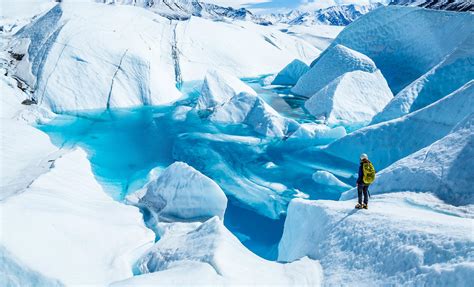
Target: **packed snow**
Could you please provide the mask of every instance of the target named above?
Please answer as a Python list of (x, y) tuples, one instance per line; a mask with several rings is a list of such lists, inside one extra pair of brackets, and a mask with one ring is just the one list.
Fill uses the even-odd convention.
[(204, 220), (216, 216), (223, 218), (227, 203), (227, 199), (221, 188), (212, 180), (185, 163), (181, 162), (176, 162), (163, 171), (157, 179), (147, 184), (147, 190), (144, 196), (139, 200), (138, 205), (151, 213), (156, 221), (161, 220)]
[(200, 95), (198, 99), (196, 107), (201, 110), (215, 107), (217, 105), (221, 105), (228, 101), (233, 97), (241, 93), (242, 91), (254, 96), (257, 96), (257, 93), (250, 87), (237, 78), (224, 72), (220, 72), (216, 70), (212, 70), (207, 73), (205, 77), (204, 82), (202, 86)]
[(350, 49), (342, 45), (337, 45), (328, 49), (320, 55), (315, 62), (311, 65), (311, 69), (299, 79), (296, 85), (292, 88), (292, 92), (300, 96), (310, 97), (330, 83), (330, 82), (348, 72), (357, 71), (358, 70), (371, 73), (375, 72), (377, 68), (372, 60), (366, 56), (356, 51)]
[(474, 79), (458, 90), (436, 102), (426, 107), (402, 117), (389, 121), (366, 127), (356, 131), (332, 143), (323, 150), (351, 162), (357, 162), (359, 154), (364, 153), (368, 154), (376, 169), (380, 170), (386, 167), (392, 163), (425, 147), (447, 135), (459, 122), (474, 111)]
[(444, 204), (432, 195), (405, 192), (373, 196), (370, 201), (368, 210), (354, 210), (355, 201), (310, 201), (296, 198), (290, 203), (283, 236), (279, 246), (279, 261), (291, 261), (307, 256), (320, 261), (324, 271), (324, 286), (352, 285), (377, 286), (385, 285), (410, 286), (469, 286), (474, 269), (474, 265), (472, 260), (474, 245), (472, 238), (472, 219), (474, 215), (472, 208), (468, 211)]
[(309, 71), (309, 66), (307, 65), (303, 62), (297, 59), (295, 59), (282, 70), (280, 71), (272, 82), (273, 85), (295, 85), (301, 76), (305, 74), (305, 73)]
[[(196, 275), (199, 283), (201, 274), (186, 270), (195, 268), (190, 262), (200, 263), (201, 269), (205, 268), (204, 276), (210, 279), (206, 284), (219, 284), (226, 283), (251, 285), (268, 284), (299, 285), (308, 285), (317, 286), (321, 284), (322, 278), (321, 269), (318, 262), (305, 258), (293, 263), (285, 264), (267, 261), (255, 255), (246, 249), (233, 234), (229, 232), (218, 218), (214, 217), (203, 223), (177, 223), (165, 226), (160, 239), (145, 255), (138, 260), (137, 267), (140, 272), (145, 274), (152, 273), (148, 275), (142, 275), (154, 280), (149, 282), (160, 283), (160, 272), (167, 278), (166, 269), (171, 268), (183, 268), (184, 274), (189, 274), (188, 278), (179, 280), (187, 282)], [(131, 285), (136, 282), (134, 278), (129, 281), (120, 284)], [(136, 279), (140, 280), (140, 276)]]
[(318, 119), (324, 120), (325, 123), (331, 126), (340, 125), (358, 127), (369, 124), (375, 114), (381, 111), (393, 97), (392, 93), (380, 71), (377, 70), (372, 73), (360, 71), (355, 71), (346, 73), (332, 81), (325, 87), (311, 97), (305, 104), (305, 108)]

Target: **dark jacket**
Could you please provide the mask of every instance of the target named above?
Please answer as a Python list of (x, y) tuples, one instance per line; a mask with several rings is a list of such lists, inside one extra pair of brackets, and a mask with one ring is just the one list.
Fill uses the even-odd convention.
[(371, 162), (367, 160), (364, 160), (360, 162), (360, 164), (358, 174), (358, 178), (356, 183), (359, 185), (365, 185), (363, 181), (364, 174), (363, 173), (363, 163), (366, 162)]

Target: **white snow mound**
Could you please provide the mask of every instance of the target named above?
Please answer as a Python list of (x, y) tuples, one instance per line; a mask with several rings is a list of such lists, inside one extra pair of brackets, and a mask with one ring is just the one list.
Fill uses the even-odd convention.
[(282, 239), (279, 246), (279, 261), (291, 261), (307, 256), (321, 262), (325, 274), (324, 285), (329, 286), (347, 286), (357, 284), (369, 286), (468, 286), (474, 270), (473, 256), (474, 244), (472, 237), (472, 220), (474, 213), (472, 209), (466, 210), (443, 204), (440, 200), (429, 194), (404, 192), (373, 196), (370, 201), (368, 210), (354, 210), (355, 201), (311, 201), (299, 199), (292, 200), (289, 206)]
[(171, 220), (206, 220), (214, 216), (223, 219), (227, 203), (227, 199), (221, 188), (213, 181), (209, 178), (185, 163), (181, 162), (175, 162), (163, 171), (158, 178), (148, 184), (146, 194), (139, 200), (138, 205), (147, 209), (153, 215), (156, 220), (162, 219)]
[(217, 70), (210, 70), (206, 75), (202, 86), (201, 93), (198, 99), (196, 107), (201, 110), (204, 109), (212, 108), (217, 105), (223, 104), (233, 97), (241, 93), (242, 91), (254, 96), (257, 96), (257, 93), (250, 87), (237, 78), (224, 72), (221, 72)]
[(95, 179), (85, 152), (79, 149), (69, 153), (54, 161), (50, 170), (37, 178), (21, 193), (0, 202), (0, 209), (2, 217), (2, 234), (0, 244), (27, 267), (36, 271), (49, 278), (55, 278), (67, 285), (103, 285), (133, 276), (132, 266), (139, 256), (154, 243), (154, 234), (144, 226), (142, 216), (137, 207), (128, 206), (115, 201), (105, 193)]
[(272, 82), (273, 85), (295, 85), (301, 76), (302, 76), (307, 72), (309, 71), (310, 67), (300, 60), (296, 59), (295, 59), (278, 73), (274, 80)]
[(317, 118), (324, 120), (329, 126), (340, 125), (358, 127), (366, 125), (372, 120), (373, 116), (380, 112), (393, 97), (392, 93), (380, 71), (377, 70), (372, 73), (360, 71), (349, 72), (337, 78), (310, 98), (305, 103), (305, 108), (313, 115)]
[(294, 120), (283, 117), (263, 100), (260, 97), (245, 93), (241, 93), (238, 95), (233, 97), (227, 102), (220, 106), (217, 106), (213, 112), (209, 117), (210, 121), (221, 123), (235, 124), (239, 123), (246, 124), (253, 128), (257, 133), (271, 137), (282, 137), (288, 133), (297, 129), (298, 123)]
[(315, 61), (310, 70), (301, 77), (291, 91), (298, 95), (309, 97), (313, 95), (327, 85), (332, 81), (345, 73), (359, 70), (362, 71), (371, 73), (377, 70), (375, 63), (368, 57), (361, 53), (348, 48), (342, 45), (336, 45), (323, 52)]
[[(137, 266), (141, 273), (157, 272), (147, 278), (157, 280), (152, 282), (160, 283), (160, 274), (170, 268), (184, 267), (188, 269), (194, 267), (189, 265), (190, 261), (207, 264), (205, 275), (220, 281), (230, 282), (234, 284), (255, 285), (263, 284), (268, 285), (276, 284), (283, 285), (303, 285), (320, 286), (322, 277), (322, 271), (318, 262), (306, 258), (290, 264), (283, 264), (264, 260), (251, 252), (241, 244), (239, 240), (228, 230), (216, 216), (199, 225), (192, 223), (175, 225), (164, 231), (159, 241), (138, 261)], [(190, 276), (201, 276), (195, 272), (185, 271), (179, 275), (178, 281), (187, 280), (191, 280)], [(215, 271), (214, 275), (209, 269), (209, 265)], [(209, 284), (217, 282), (205, 282)]]

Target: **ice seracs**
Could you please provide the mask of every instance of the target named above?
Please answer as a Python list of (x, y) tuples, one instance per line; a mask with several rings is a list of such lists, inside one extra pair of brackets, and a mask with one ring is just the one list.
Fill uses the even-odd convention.
[(209, 70), (205, 77), (197, 103), (196, 108), (200, 110), (212, 108), (216, 106), (224, 103), (241, 92), (245, 92), (253, 96), (257, 96), (257, 93), (250, 87), (237, 78), (224, 72), (216, 70)]
[[(203, 269), (205, 277), (210, 279), (206, 284), (216, 284), (224, 282), (235, 284), (253, 284), (313, 285), (317, 286), (321, 284), (322, 278), (322, 271), (318, 262), (306, 258), (290, 264), (283, 264), (265, 260), (257, 256), (244, 247), (235, 236), (226, 229), (221, 220), (215, 217), (203, 223), (174, 224), (170, 227), (166, 227), (159, 241), (142, 257), (137, 261), (137, 268), (144, 275), (138, 276), (137, 280), (148, 278), (153, 281), (148, 282), (160, 283), (160, 273), (166, 278), (168, 269), (179, 268), (188, 276), (202, 276), (191, 271), (196, 267)], [(125, 281), (121, 283), (126, 285), (134, 282), (135, 278), (131, 278), (129, 282)], [(176, 280), (189, 280), (189, 277)], [(190, 272), (186, 271), (191, 268)]]
[(175, 162), (163, 171), (156, 180), (154, 180), (147, 185), (145, 195), (139, 200), (138, 205), (152, 214), (156, 221), (163, 220), (205, 220), (214, 216), (223, 219), (227, 203), (227, 199), (221, 188), (212, 180), (185, 163), (181, 162)]
[(216, 107), (212, 114), (208, 117), (211, 121), (219, 123), (236, 124), (240, 123), (249, 125), (251, 127), (258, 133), (270, 137), (283, 137), (289, 132), (296, 130), (298, 126), (297, 122), (291, 119), (283, 117), (270, 106), (261, 98), (244, 92), (233, 97), (227, 102), (220, 106)]
[[(474, 164), (472, 160), (474, 157), (474, 113), (471, 113), (446, 136), (432, 144), (394, 163), (379, 173), (376, 180), (371, 188), (373, 194), (380, 193), (396, 192), (406, 190), (432, 193), (444, 201), (454, 205), (465, 205), (474, 204), (474, 194), (472, 187)], [(352, 198), (356, 193), (349, 191), (341, 197), (343, 199)]]
[(393, 97), (392, 93), (380, 71), (376, 69), (373, 73), (361, 71), (348, 72), (335, 79), (305, 102), (305, 107), (307, 111), (318, 119), (324, 120), (329, 126), (341, 125), (349, 127), (355, 127), (367, 125), (372, 120), (373, 116), (380, 112)]
[(320, 170), (313, 173), (312, 177), (313, 181), (314, 181), (319, 184), (332, 186), (342, 188), (342, 189), (346, 189), (351, 188), (351, 187), (340, 180), (330, 172), (322, 170)]
[(474, 79), (454, 92), (438, 101), (417, 111), (396, 119), (363, 128), (352, 133), (328, 145), (324, 150), (332, 154), (351, 162), (358, 162), (357, 154), (368, 153), (376, 169), (380, 170), (386, 167), (392, 163), (417, 151), (429, 145), (447, 135), (457, 124), (474, 111)]
[(301, 76), (305, 74), (305, 73), (309, 71), (309, 66), (300, 60), (296, 59), (295, 59), (282, 70), (280, 71), (272, 82), (273, 85), (295, 85)]
[(348, 48), (342, 45), (336, 45), (330, 48), (329, 48), (316, 59), (311, 66), (311, 69), (301, 77), (291, 91), (296, 94), (301, 96), (310, 97), (326, 86), (332, 81), (345, 73), (358, 70), (371, 73), (377, 70), (375, 63), (370, 58), (359, 52)]

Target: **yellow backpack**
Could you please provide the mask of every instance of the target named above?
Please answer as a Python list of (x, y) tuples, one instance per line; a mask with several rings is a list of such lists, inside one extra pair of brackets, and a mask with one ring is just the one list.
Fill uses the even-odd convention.
[(373, 165), (370, 161), (366, 161), (368, 162), (363, 162), (363, 183), (369, 185), (374, 182), (376, 174), (376, 172)]

